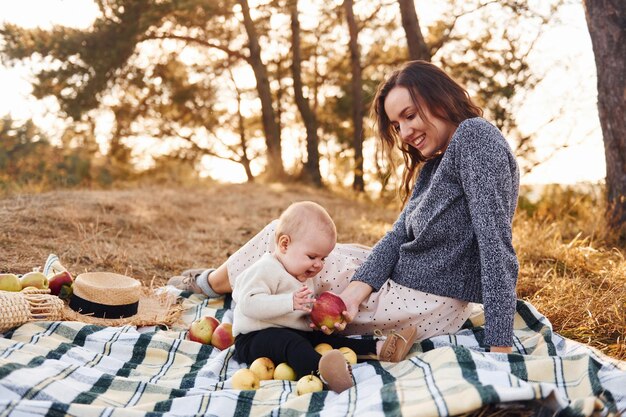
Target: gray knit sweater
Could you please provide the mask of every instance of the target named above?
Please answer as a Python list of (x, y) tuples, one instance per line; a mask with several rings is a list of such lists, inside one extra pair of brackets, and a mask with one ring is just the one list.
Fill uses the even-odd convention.
[(424, 163), (414, 186), (412, 195), (393, 227), (374, 247), (372, 253), (354, 275), (353, 279), (369, 284), (377, 292), (388, 278), (407, 287), (433, 294), (484, 304), (486, 322), (484, 344), (491, 346), (511, 346), (516, 298), (515, 289), (519, 266), (512, 242), (512, 220), (517, 201), (519, 185), (519, 171), (511, 149), (499, 130), (482, 118), (472, 118), (462, 122), (453, 135), (446, 151), (440, 156)]

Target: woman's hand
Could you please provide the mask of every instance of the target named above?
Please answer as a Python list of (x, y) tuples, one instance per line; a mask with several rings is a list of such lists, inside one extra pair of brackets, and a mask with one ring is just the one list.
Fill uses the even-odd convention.
[[(339, 295), (342, 299), (346, 305), (346, 310), (341, 313), (344, 319), (343, 323), (338, 324), (342, 327), (338, 330), (343, 330), (347, 324), (353, 321), (357, 314), (359, 306), (362, 301), (357, 298), (352, 296), (349, 294), (345, 295), (343, 293)], [(368, 297), (366, 296), (364, 299)]]
[(508, 346), (491, 346), (490, 348), (490, 352), (501, 353), (505, 353), (509, 354), (512, 353), (512, 347)]
[(345, 303), (347, 308), (343, 315), (345, 320), (349, 322), (353, 321), (358, 311), (360, 304), (368, 298), (373, 291), (373, 288), (369, 285), (360, 281), (351, 281), (344, 291), (339, 295)]
[(307, 287), (304, 284), (301, 288), (293, 293), (293, 310), (300, 310), (309, 313), (311, 312), (311, 304), (316, 300), (310, 296), (314, 295), (313, 294), (312, 290)]

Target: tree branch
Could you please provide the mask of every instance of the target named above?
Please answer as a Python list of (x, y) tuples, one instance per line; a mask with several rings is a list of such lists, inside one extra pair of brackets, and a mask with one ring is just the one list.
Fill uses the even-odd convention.
[(367, 26), (367, 24), (375, 18), (383, 7), (392, 5), (394, 3), (390, 2), (388, 3), (382, 2), (380, 2), (374, 11), (371, 13), (366, 17), (360, 20), (359, 24), (357, 25), (359, 34), (363, 28)]
[[(237, 163), (241, 163), (242, 162), (238, 154), (235, 152), (236, 157), (230, 157), (222, 155), (218, 153), (214, 150), (210, 148), (203, 147), (193, 140), (194, 135), (184, 135), (172, 127), (168, 128), (163, 128), (163, 130), (167, 135), (177, 137), (184, 140), (190, 144), (193, 149), (207, 155), (221, 159)], [(214, 137), (216, 135), (212, 134)]]
[(498, 0), (491, 0), (489, 1), (478, 5), (475, 9), (460, 13), (455, 13), (455, 14), (452, 20), (446, 27), (444, 31), (442, 36), (435, 42), (430, 45), (431, 56), (434, 56), (441, 47), (448, 42), (453, 39), (452, 35), (451, 35), (454, 29), (459, 18), (469, 15), (476, 12), (481, 9), (487, 6), (498, 2)]
[(148, 40), (162, 40), (169, 39), (180, 40), (189, 43), (193, 43), (198, 44), (205, 47), (217, 49), (225, 53), (229, 56), (238, 58), (249, 62), (249, 57), (237, 51), (234, 51), (228, 48), (218, 44), (189, 36), (171, 34), (161, 35), (153, 34), (155, 35), (148, 35), (143, 38), (143, 41)]

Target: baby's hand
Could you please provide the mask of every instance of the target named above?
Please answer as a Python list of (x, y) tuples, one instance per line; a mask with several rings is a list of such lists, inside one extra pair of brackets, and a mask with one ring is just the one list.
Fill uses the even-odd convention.
[(302, 286), (299, 290), (293, 293), (293, 307), (294, 311), (297, 310), (301, 310), (310, 313), (311, 311), (311, 304), (316, 300), (310, 296), (314, 293), (306, 286)]

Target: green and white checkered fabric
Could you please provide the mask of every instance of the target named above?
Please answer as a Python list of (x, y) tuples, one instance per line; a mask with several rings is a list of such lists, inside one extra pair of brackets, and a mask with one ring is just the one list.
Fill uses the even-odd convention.
[[(519, 301), (515, 323), (515, 349), (519, 352), (510, 355), (485, 352), (481, 347), (483, 318), (479, 311), (457, 335), (435, 337), (415, 345), (408, 359), (398, 364), (371, 361), (354, 366), (355, 387), (338, 395), (328, 391), (299, 396), (295, 392), (295, 381), (264, 381), (258, 391), (232, 390), (230, 378), (236, 370), (245, 366), (232, 359), (233, 348), (223, 351), (186, 340), (185, 325), (173, 329), (137, 328), (131, 326), (108, 328), (73, 322), (33, 322), (5, 333), (0, 340), (0, 416), (161, 416), (215, 415), (220, 416), (276, 415), (367, 416), (444, 416), (470, 412), (488, 404), (514, 408), (523, 404), (541, 412), (558, 411), (567, 416), (611, 415), (626, 409), (626, 363), (609, 358), (586, 346), (566, 339), (552, 332), (549, 322), (530, 305)], [(231, 321), (230, 299), (207, 300), (196, 295), (186, 297), (183, 293), (184, 319), (186, 325), (201, 315), (212, 315), (223, 321)]]

